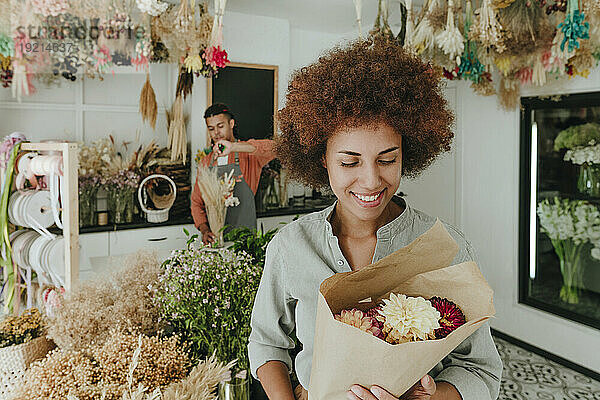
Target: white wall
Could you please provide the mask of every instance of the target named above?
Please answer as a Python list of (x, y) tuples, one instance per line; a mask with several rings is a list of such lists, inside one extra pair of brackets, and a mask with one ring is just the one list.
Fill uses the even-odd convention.
[[(596, 371), (600, 371), (600, 358), (597, 353), (600, 348), (600, 335), (597, 330), (518, 303), (518, 273), (519, 177), (519, 110), (505, 112), (499, 108), (496, 96), (484, 97), (476, 95), (466, 82), (451, 83), (458, 89), (458, 120), (462, 162), (461, 208), (459, 225), (473, 244), (479, 256), (482, 271), (495, 291), (496, 318), (491, 321), (493, 328)], [(600, 90), (600, 71), (596, 70), (588, 79), (577, 78), (554, 83), (543, 90), (529, 90), (522, 95), (578, 92)]]

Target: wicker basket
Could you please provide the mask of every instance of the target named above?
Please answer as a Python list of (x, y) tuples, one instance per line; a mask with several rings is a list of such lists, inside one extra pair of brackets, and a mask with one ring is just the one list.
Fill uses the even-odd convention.
[(55, 343), (43, 337), (39, 337), (28, 342), (22, 344), (10, 346), (4, 348), (0, 348), (0, 399), (6, 399), (8, 394), (12, 391), (23, 377), (26, 370), (32, 362), (42, 358), (51, 350), (55, 347)]

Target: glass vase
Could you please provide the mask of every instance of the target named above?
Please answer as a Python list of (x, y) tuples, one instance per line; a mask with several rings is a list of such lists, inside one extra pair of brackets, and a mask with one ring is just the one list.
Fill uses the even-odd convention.
[(92, 190), (84, 190), (79, 193), (79, 226), (81, 227), (96, 226), (96, 197), (97, 189)]
[(219, 400), (250, 400), (250, 382), (249, 375), (245, 373), (246, 377), (242, 378), (234, 378), (230, 381), (226, 382), (222, 382), (219, 384), (218, 395)]
[(108, 192), (108, 202), (112, 218), (111, 219), (113, 224), (120, 224), (131, 223), (133, 219), (133, 193), (129, 190), (112, 190)]
[(268, 210), (279, 208), (279, 199), (275, 187), (275, 179), (271, 176), (266, 192), (264, 202), (264, 207)]
[(553, 244), (560, 261), (560, 268), (563, 281), (560, 293), (560, 299), (565, 302), (571, 304), (575, 304), (579, 303), (579, 293), (583, 283), (582, 278), (583, 273), (581, 255), (584, 244), (581, 243), (577, 244), (570, 238), (565, 240), (552, 240)]
[(581, 164), (579, 171), (579, 175), (577, 185), (578, 190), (580, 193), (595, 197), (600, 197), (600, 165), (596, 164)]

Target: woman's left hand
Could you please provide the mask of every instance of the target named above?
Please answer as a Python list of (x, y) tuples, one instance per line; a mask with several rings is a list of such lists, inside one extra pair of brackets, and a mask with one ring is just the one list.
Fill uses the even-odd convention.
[(213, 151), (215, 155), (215, 157), (219, 157), (224, 156), (230, 154), (233, 150), (233, 143), (227, 140), (221, 139), (215, 143), (213, 147)]
[[(381, 387), (373, 385), (369, 390), (359, 385), (353, 385), (347, 393), (347, 398), (350, 400), (397, 400), (398, 398), (394, 396)], [(426, 375), (403, 395), (399, 399), (406, 400), (430, 400), (436, 389), (435, 381), (428, 375)]]

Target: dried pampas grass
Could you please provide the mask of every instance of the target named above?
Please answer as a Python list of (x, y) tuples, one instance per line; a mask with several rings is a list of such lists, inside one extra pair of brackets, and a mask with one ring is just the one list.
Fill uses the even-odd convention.
[(143, 121), (148, 121), (154, 130), (155, 129), (157, 116), (157, 108), (156, 96), (152, 86), (149, 79), (149, 73), (146, 73), (147, 78), (140, 95), (139, 108)]
[(92, 344), (101, 344), (109, 337), (111, 328), (125, 326), (134, 328), (145, 334), (154, 334), (160, 330), (158, 307), (152, 301), (152, 293), (149, 288), (156, 286), (161, 269), (156, 254), (139, 252), (125, 259), (125, 267), (111, 276), (85, 282), (67, 292), (62, 300), (62, 305), (55, 310), (55, 315), (48, 319), (48, 335), (60, 348), (76, 350), (87, 348)]
[(214, 354), (206, 360), (201, 361), (197, 366), (193, 368), (188, 377), (180, 382), (170, 385), (164, 392), (162, 396), (162, 400), (212, 400), (217, 398), (215, 392), (219, 383), (230, 378), (230, 370), (235, 365), (235, 360), (227, 364), (217, 361)]
[(187, 154), (187, 138), (184, 114), (183, 113), (183, 103), (182, 96), (178, 94), (173, 104), (170, 112), (167, 112), (168, 134), (168, 147), (171, 151), (171, 161), (182, 160), (185, 165)]

